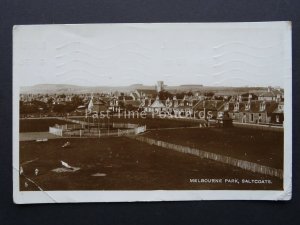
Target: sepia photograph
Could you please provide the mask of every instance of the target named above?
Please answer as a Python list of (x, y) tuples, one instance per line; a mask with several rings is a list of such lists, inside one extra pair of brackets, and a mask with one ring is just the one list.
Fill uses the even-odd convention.
[(257, 22), (253, 23), (152, 23), (49, 25), (26, 25), (14, 26), (13, 33), (13, 137), (14, 203), (148, 201), (247, 199), (268, 200), (287, 200), (291, 199), (292, 119), (291, 22)]

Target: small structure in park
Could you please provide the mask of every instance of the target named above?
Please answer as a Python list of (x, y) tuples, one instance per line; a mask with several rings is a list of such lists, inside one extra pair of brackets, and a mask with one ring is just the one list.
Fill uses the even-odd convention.
[[(88, 123), (84, 121), (72, 120), (68, 119), (67, 122), (72, 122), (75, 124), (56, 125), (53, 127), (49, 127), (49, 133), (59, 136), (64, 137), (98, 137), (98, 138), (106, 136), (119, 136), (136, 135), (142, 133), (146, 131), (146, 126), (142, 125), (126, 123)], [(70, 145), (66, 144), (61, 147), (67, 147)]]

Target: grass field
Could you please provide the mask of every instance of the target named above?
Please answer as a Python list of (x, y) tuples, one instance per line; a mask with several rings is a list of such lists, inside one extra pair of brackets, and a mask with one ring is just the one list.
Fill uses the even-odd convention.
[(47, 139), (51, 139), (62, 138), (58, 136), (50, 133), (48, 132), (23, 132), (25, 133), (20, 133), (19, 136), (19, 140), (22, 141), (30, 141), (34, 140), (34, 141), (38, 140)]
[(224, 129), (216, 128), (208, 128), (186, 129), (159, 130), (147, 132), (146, 136), (159, 140), (167, 141), (172, 143), (196, 148), (207, 151), (229, 156), (240, 159), (245, 160), (280, 169), (283, 169), (283, 132), (267, 131), (233, 127)]
[[(53, 139), (43, 143), (32, 141), (20, 141), (20, 163), (24, 170), (24, 176), (20, 175), (20, 189), (24, 191), (37, 190), (37, 186), (26, 180), (25, 176), (32, 180), (44, 190), (177, 190), (200, 190), (213, 189), (220, 190), (224, 189), (233, 190), (262, 190), (266, 189), (275, 190), (282, 190), (282, 180), (272, 177), (257, 174), (224, 164), (190, 155), (181, 153), (140, 142), (126, 137), (107, 137), (102, 139), (92, 138), (73, 138), (68, 140), (72, 143), (70, 148), (60, 148), (68, 139), (63, 138)], [(279, 169), (283, 169), (283, 132), (266, 131), (233, 127), (225, 129), (217, 128), (187, 128), (191, 127), (199, 127), (200, 122), (152, 118), (142, 119), (127, 119), (114, 117), (109, 122), (133, 123), (147, 126), (148, 131), (142, 135), (155, 139), (186, 146), (190, 146), (198, 149), (249, 161)], [(49, 130), (49, 126), (69, 123), (63, 120), (46, 118), (48, 119), (40, 119), (20, 120), (20, 132), (35, 132), (41, 135)], [(205, 179), (227, 179), (270, 179), (273, 184), (238, 184), (224, 183), (220, 184), (200, 183), (191, 183), (189, 179)], [(72, 166), (81, 168), (75, 172), (56, 173), (51, 170), (61, 167), (61, 160), (66, 162)], [(35, 177), (34, 172), (37, 167), (40, 173)], [(30, 185), (26, 189), (24, 185), (25, 181)], [(108, 122), (106, 118), (100, 122)], [(160, 128), (175, 128), (169, 130)], [(101, 174), (101, 176), (91, 176), (96, 174)]]
[[(114, 117), (110, 117), (110, 119), (104, 118), (105, 119), (100, 119), (99, 118), (99, 122), (106, 123), (109, 121), (109, 123), (115, 122), (116, 123), (131, 123), (135, 124), (146, 125), (148, 129), (169, 128), (180, 127), (184, 128), (185, 127), (199, 127), (200, 121), (186, 120), (177, 120), (165, 119), (148, 117), (144, 119), (142, 118), (127, 118), (121, 117), (119, 118), (115, 116)], [(73, 119), (88, 121), (86, 118), (80, 117), (82, 118), (75, 118)], [(94, 120), (90, 118), (89, 121), (92, 122), (97, 123), (98, 119), (94, 119)]]
[(67, 122), (62, 120), (56, 119), (50, 119), (46, 118), (48, 119), (24, 119), (20, 120), (20, 132), (42, 132), (49, 131), (49, 126), (53, 126), (56, 124), (62, 125), (65, 124), (70, 124), (70, 122)]
[[(107, 118), (103, 119), (100, 119), (100, 122), (105, 123), (130, 123), (143, 125), (147, 125), (147, 129), (169, 128), (178, 127), (192, 127), (199, 126), (200, 122), (190, 121), (171, 120), (167, 119), (151, 118), (144, 119), (140, 118), (131, 118), (127, 119), (114, 117), (109, 120)], [(62, 125), (65, 124), (72, 124), (71, 122), (67, 122), (63, 120), (46, 118), (44, 119), (24, 119), (20, 120), (20, 132), (44, 132), (49, 130), (49, 126), (52, 126), (56, 124)], [(83, 117), (78, 118), (71, 118), (71, 119), (86, 121), (88, 120)], [(99, 120), (90, 118), (90, 123), (94, 122), (95, 124)]]
[[(66, 141), (66, 139), (54, 139), (44, 143), (39, 143), (31, 141), (20, 142), (20, 162), (27, 177), (34, 181), (44, 190), (158, 190), (160, 189), (167, 190), (220, 189), (218, 190), (227, 189), (258, 189), (262, 190), (267, 189), (282, 189), (282, 180), (242, 170), (237, 168), (213, 161), (199, 158), (195, 156), (188, 155), (142, 143), (125, 137), (109, 137), (111, 138), (93, 139), (71, 139), (71, 148), (60, 148)], [(190, 183), (190, 179), (199, 179), (202, 178), (217, 178), (262, 179), (270, 179), (273, 184), (230, 184)], [(81, 167), (77, 172), (56, 173), (51, 170), (61, 167), (60, 159), (75, 167)], [(20, 175), (20, 190), (24, 191), (31, 190), (37, 190), (36, 186), (29, 182), (27, 188), (24, 187), (25, 177)], [(39, 168), (39, 174), (34, 176), (34, 169)], [(105, 174), (105, 176), (91, 176), (98, 173)]]

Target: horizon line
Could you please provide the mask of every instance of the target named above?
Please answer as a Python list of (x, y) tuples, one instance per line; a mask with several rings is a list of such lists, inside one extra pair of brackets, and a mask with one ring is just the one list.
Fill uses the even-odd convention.
[[(67, 85), (81, 87), (95, 88), (100, 87), (126, 87), (138, 85), (143, 86), (156, 86), (156, 84), (148, 84), (136, 83), (125, 85), (83, 85), (74, 84), (60, 83), (37, 83), (39, 84), (25, 85), (20, 86), (20, 88), (37, 86), (40, 85)], [(212, 87), (230, 87), (237, 88), (241, 87), (246, 88), (252, 88), (275, 87), (279, 87), (283, 89), (284, 88), (279, 85), (267, 85), (253, 86), (249, 85), (241, 86), (243, 85), (237, 86), (218, 85), (213, 85), (195, 84), (184, 84), (172, 85), (168, 85), (164, 84), (165, 87), (169, 87), (188, 86), (193, 86)]]

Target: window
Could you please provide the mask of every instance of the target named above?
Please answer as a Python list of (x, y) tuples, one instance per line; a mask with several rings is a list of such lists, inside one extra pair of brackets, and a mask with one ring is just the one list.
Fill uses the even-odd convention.
[(242, 122), (242, 123), (246, 123), (246, 113), (243, 113)]
[(250, 121), (253, 122), (254, 120), (254, 114), (250, 114)]
[(276, 115), (276, 123), (279, 123), (280, 122), (279, 115)]
[(262, 115), (260, 113), (259, 116), (258, 122), (262, 122)]
[(224, 109), (226, 111), (230, 110), (229, 109), (229, 103), (226, 103)]
[(221, 118), (224, 116), (224, 112), (218, 112), (218, 117)]
[(245, 108), (246, 110), (250, 110), (250, 104), (248, 103), (246, 103)]
[(239, 109), (239, 103), (235, 103), (234, 107), (234, 111), (238, 111)]
[(262, 102), (260, 105), (260, 111), (264, 111), (266, 106), (265, 102)]

